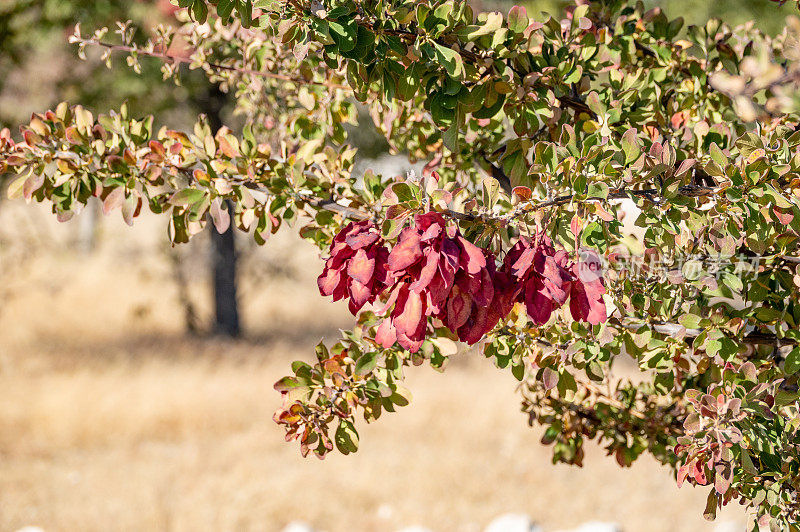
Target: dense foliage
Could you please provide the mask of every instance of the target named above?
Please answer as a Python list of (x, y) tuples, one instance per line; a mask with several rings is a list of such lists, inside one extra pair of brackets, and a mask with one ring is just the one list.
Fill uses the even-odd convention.
[[(706, 516), (735, 499), (750, 507), (758, 523), (780, 531), (800, 527), (800, 425), (797, 374), (800, 369), (800, 274), (800, 131), (800, 20), (790, 17), (782, 34), (770, 38), (749, 27), (732, 29), (719, 21), (686, 28), (657, 9), (611, 0), (573, 5), (562, 19), (532, 20), (520, 6), (507, 13), (476, 13), (462, 0), (303, 1), (179, 0), (193, 18), (177, 31), (160, 28), (146, 45), (106, 40), (105, 32), (73, 36), (73, 42), (127, 54), (134, 69), (144, 55), (162, 59), (165, 78), (180, 76), (180, 64), (201, 70), (232, 93), (247, 124), (241, 137), (224, 128), (214, 132), (201, 120), (192, 133), (152, 128), (153, 120), (130, 117), (126, 108), (102, 117), (66, 104), (31, 119), (16, 142), (6, 130), (0, 137), (0, 168), (16, 173), (8, 194), (51, 203), (59, 219), (70, 219), (94, 196), (131, 223), (143, 208), (170, 216), (170, 240), (184, 243), (210, 220), (222, 231), (233, 223), (262, 243), (286, 221), (327, 253), (319, 280), (321, 294), (348, 300), (358, 324), (333, 346), (318, 345), (314, 363), (298, 362), (276, 386), (284, 401), (275, 418), (306, 453), (353, 452), (358, 447), (357, 416), (369, 422), (411, 399), (402, 382), (406, 366), (428, 364), (440, 371), (458, 350), (456, 340), (472, 345), (522, 382), (523, 408), (545, 431), (556, 461), (581, 465), (585, 438), (598, 439), (623, 467), (646, 451), (676, 471), (677, 481), (710, 486)], [(351, 175), (356, 151), (347, 144), (345, 124), (355, 121), (355, 100), (364, 103), (392, 147), (426, 163), (422, 176)], [(642, 369), (635, 381), (613, 377), (612, 364), (627, 357)], [(226, 199), (236, 206), (233, 219), (222, 206)]]

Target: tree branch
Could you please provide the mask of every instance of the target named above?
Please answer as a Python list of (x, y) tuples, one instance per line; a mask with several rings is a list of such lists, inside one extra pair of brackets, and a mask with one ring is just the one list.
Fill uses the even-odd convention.
[[(634, 331), (639, 330), (642, 326), (648, 327), (658, 333), (675, 338), (694, 338), (700, 335), (705, 329), (696, 329), (686, 328), (680, 324), (664, 322), (647, 323), (643, 322), (637, 323), (626, 323), (618, 322), (619, 325), (628, 330)], [(775, 334), (753, 331), (742, 337), (737, 337), (729, 336), (730, 339), (740, 344), (753, 345), (771, 345), (777, 347), (793, 345), (799, 344), (796, 340), (788, 338), (778, 338)]]
[[(115, 52), (134, 53), (140, 55), (157, 58), (167, 62), (182, 64), (188, 64), (192, 62), (189, 57), (170, 53), (143, 49), (132, 46), (114, 44), (94, 39), (87, 39), (72, 35), (70, 42), (76, 44), (98, 46)], [(291, 76), (241, 67), (236, 67), (209, 62), (204, 62), (205, 66), (217, 70), (251, 75), (304, 85), (321, 86), (332, 89), (351, 90), (349, 86), (325, 81), (319, 82)]]
[[(650, 188), (649, 189), (631, 190), (620, 189), (615, 191), (610, 192), (606, 198), (598, 197), (588, 197), (580, 201), (587, 202), (603, 201), (614, 199), (628, 199), (632, 196), (643, 197), (651, 200), (660, 193), (660, 189)], [(569, 194), (538, 203), (532, 203), (524, 207), (512, 216), (517, 216), (527, 214), (547, 207), (558, 206), (570, 203), (576, 195)], [(678, 188), (678, 195), (689, 197), (699, 197), (712, 196), (719, 193), (719, 189), (715, 187), (689, 185)]]

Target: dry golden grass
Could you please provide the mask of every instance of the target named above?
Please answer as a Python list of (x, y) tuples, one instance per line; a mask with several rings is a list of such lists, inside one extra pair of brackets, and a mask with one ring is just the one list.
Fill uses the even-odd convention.
[[(314, 293), (313, 272), (317, 265), (312, 250), (279, 240), (268, 252), (285, 253), (298, 265), (299, 284), (268, 282), (245, 305), (251, 338), (241, 343), (185, 338), (166, 269), (156, 256), (152, 228), (120, 229), (116, 222), (105, 226), (112, 237), (122, 232), (133, 247), (104, 245), (95, 255), (49, 254), (26, 263), (13, 282), (14, 296), (5, 302), (0, 315), (0, 531), (34, 524), (49, 530), (277, 530), (292, 520), (305, 520), (324, 530), (389, 530), (418, 523), (436, 530), (481, 530), (492, 518), (507, 512), (527, 512), (548, 529), (575, 526), (587, 520), (617, 521), (629, 531), (700, 531), (713, 529), (701, 519), (705, 490), (677, 489), (669, 474), (648, 458), (623, 471), (597, 447), (590, 447), (584, 469), (549, 465), (549, 450), (538, 443), (542, 431), (528, 428), (518, 406), (514, 378), (476, 357), (457, 359), (443, 376), (423, 367), (410, 370), (408, 386), (415, 394), (414, 404), (361, 429), (361, 450), (350, 457), (335, 455), (324, 461), (300, 458), (297, 445), (283, 442), (282, 432), (270, 419), (280, 400), (271, 387), (294, 358), (311, 359), (313, 343), (351, 321), (340, 306), (330, 304)], [(67, 229), (49, 226), (55, 242), (64, 241)], [(740, 509), (731, 507), (721, 517), (742, 520)]]

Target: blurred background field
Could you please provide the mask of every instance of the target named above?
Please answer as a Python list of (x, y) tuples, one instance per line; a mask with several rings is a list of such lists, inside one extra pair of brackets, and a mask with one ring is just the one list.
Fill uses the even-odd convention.
[[(271, 385), (288, 371), (291, 360), (313, 358), (313, 347), (322, 337), (332, 339), (354, 321), (343, 306), (318, 296), (315, 279), (322, 265), (316, 250), (287, 228), (257, 249), (245, 235), (237, 235), (239, 302), (244, 334), (236, 340), (211, 336), (213, 314), (208, 233), (177, 249), (167, 247), (166, 221), (145, 214), (131, 229), (117, 215), (106, 220), (90, 211), (65, 224), (58, 224), (46, 208), (3, 199), (0, 209), (0, 532), (35, 525), (47, 530), (279, 530), (291, 521), (304, 520), (322, 530), (393, 530), (417, 524), (436, 530), (482, 530), (494, 517), (511, 511), (528, 514), (548, 531), (573, 527), (590, 520), (618, 522), (626, 531), (714, 531), (702, 518), (706, 490), (678, 489), (668, 472), (646, 457), (624, 471), (596, 445), (589, 448), (584, 469), (550, 465), (550, 450), (539, 443), (542, 434), (521, 415), (513, 377), (472, 352), (455, 357), (444, 376), (425, 368), (410, 369), (408, 385), (414, 395), (413, 404), (371, 426), (360, 425), (361, 447), (356, 455), (303, 459), (270, 418), (281, 400)], [(133, 114), (157, 113), (159, 122), (185, 128), (207, 107), (213, 91), (201, 76), (185, 75), (183, 88), (160, 83), (156, 62), (140, 78), (120, 67), (109, 72), (96, 61), (78, 62), (65, 39), (77, 21), (87, 29), (129, 18), (146, 27), (168, 15), (167, 2), (0, 0), (0, 125), (14, 128), (31, 114), (66, 99), (102, 113), (129, 100)], [(794, 3), (779, 7), (769, 0), (696, 2), (668, 0), (660, 3), (694, 23), (716, 14), (736, 24), (751, 19), (767, 31), (778, 31)], [(356, 137), (368, 157), (386, 157), (369, 124), (363, 123)], [(744, 517), (734, 503), (718, 517), (743, 527)], [(559, 2), (527, 3), (531, 15), (543, 9), (556, 13)], [(480, 8), (507, 10), (512, 2), (480, 2)], [(228, 104), (219, 114), (235, 126)]]

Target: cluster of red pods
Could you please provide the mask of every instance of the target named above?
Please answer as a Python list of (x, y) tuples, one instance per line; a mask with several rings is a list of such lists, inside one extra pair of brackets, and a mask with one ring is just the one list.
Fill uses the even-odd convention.
[(605, 321), (604, 286), (598, 267), (599, 261), (571, 260), (565, 250), (556, 251), (547, 235), (539, 234), (534, 239), (523, 237), (509, 250), (500, 266), (491, 252), (476, 246), (464, 238), (455, 223), (448, 223), (440, 213), (431, 212), (415, 216), (414, 225), (403, 229), (391, 251), (376, 225), (368, 220), (348, 223), (334, 238), (324, 270), (318, 279), (320, 293), (337, 301), (348, 298), (350, 311), (355, 315), (365, 304), (374, 302), (383, 294), (389, 294), (386, 302), (377, 313), (385, 317), (378, 327), (375, 340), (387, 349), (396, 343), (415, 353), (425, 339), (429, 317), (438, 320), (468, 344), (476, 343), (510, 313), (515, 302), (523, 303), (531, 320), (537, 324), (545, 324), (553, 312), (569, 301), (573, 319), (595, 324)]

